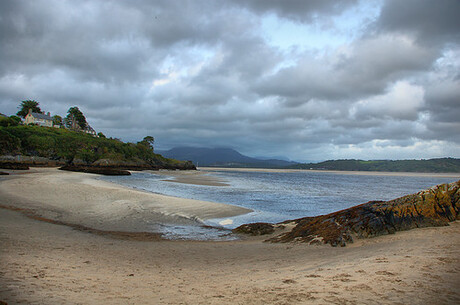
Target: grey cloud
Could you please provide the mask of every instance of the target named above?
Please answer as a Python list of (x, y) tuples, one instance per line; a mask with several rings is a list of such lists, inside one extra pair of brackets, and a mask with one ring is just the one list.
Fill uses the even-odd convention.
[(445, 139), (453, 142), (460, 143), (460, 135), (457, 130), (460, 130), (460, 81), (456, 80), (442, 80), (444, 81), (428, 85), (426, 97), (427, 103), (424, 110), (428, 113), (428, 120), (426, 123), (427, 130), (432, 136), (432, 138), (441, 139)]
[(261, 1), (253, 0), (233, 0), (233, 2), (238, 4), (251, 10), (258, 14), (270, 13), (274, 13), (284, 18), (287, 18), (302, 22), (310, 21), (319, 15), (331, 15), (339, 13), (358, 2), (355, 0), (346, 0), (342, 1), (326, 0), (312, 0), (308, 1), (298, 0), (286, 0), (282, 1), (270, 0)]
[(77, 7), (67, 2), (57, 1), (38, 1), (32, 2), (19, 2), (15, 6), (9, 1), (3, 2), (1, 22), (0, 26), (2, 30), (0, 54), (4, 60), (2, 70), (11, 71), (12, 68), (23, 73), (33, 73), (32, 67), (40, 66), (36, 69), (41, 71), (48, 66), (68, 70), (83, 79), (93, 79), (104, 82), (117, 81), (138, 81), (143, 78), (156, 76), (159, 62), (163, 61), (170, 52), (170, 48), (199, 44), (217, 43), (235, 18), (227, 23), (221, 21), (219, 14), (206, 14), (207, 9), (213, 9), (209, 4), (194, 5), (173, 1), (163, 4), (136, 6), (142, 2), (95, 1), (81, 1)]
[(411, 33), (417, 36), (420, 44), (432, 45), (433, 43), (460, 42), (460, 2), (456, 0), (440, 0), (436, 1), (426, 0), (406, 0), (402, 1), (396, 0), (389, 0), (384, 2), (380, 17), (375, 26), (380, 30), (394, 32), (402, 32)]
[(430, 111), (435, 120), (439, 121), (450, 122), (459, 122), (460, 114), (460, 80), (444, 80), (439, 83), (431, 84), (427, 87), (427, 91), (426, 95), (427, 105), (426, 110)]
[[(91, 79), (107, 81), (115, 79), (127, 80), (131, 79), (138, 80), (141, 75), (139, 68), (146, 58), (148, 50), (136, 47), (136, 39), (128, 40), (124, 29), (128, 24), (110, 19), (106, 11), (98, 3), (81, 2), (79, 6), (73, 7), (67, 7), (65, 2), (33, 1), (35, 2), (17, 2), (21, 4), (6, 9), (2, 7), (2, 12), (0, 28), (6, 29), (7, 36), (2, 31), (0, 53), (3, 59), (2, 71), (26, 74), (33, 74), (42, 73), (47, 70), (58, 69), (73, 73), (83, 79)], [(129, 14), (125, 14), (125, 18), (129, 20)]]

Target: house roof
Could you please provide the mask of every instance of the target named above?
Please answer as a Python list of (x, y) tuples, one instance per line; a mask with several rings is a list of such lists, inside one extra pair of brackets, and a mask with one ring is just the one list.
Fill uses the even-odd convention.
[(31, 115), (35, 118), (40, 119), (49, 120), (53, 121), (52, 120), (51, 116), (50, 116), (46, 114), (32, 112)]

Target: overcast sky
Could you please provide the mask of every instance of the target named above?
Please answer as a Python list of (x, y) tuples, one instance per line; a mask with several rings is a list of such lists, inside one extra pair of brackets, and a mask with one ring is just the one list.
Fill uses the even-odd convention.
[(304, 0), (153, 1), (133, 0), (127, 1), (1, 0), (0, 5), (0, 112), (10, 115), (15, 114), (21, 100), (36, 99), (44, 111), (65, 116), (69, 107), (77, 106), (82, 110), (91, 126), (109, 136), (135, 142), (147, 135), (155, 136), (157, 149), (168, 149), (176, 146), (231, 147), (251, 156), (285, 156), (294, 160), (320, 160), (344, 158), (377, 159), (415, 159), (451, 156), (460, 158), (460, 0), (364, 0)]

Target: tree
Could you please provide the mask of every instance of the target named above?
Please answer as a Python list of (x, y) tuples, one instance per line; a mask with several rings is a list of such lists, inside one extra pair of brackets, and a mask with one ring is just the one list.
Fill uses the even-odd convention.
[(137, 143), (145, 146), (148, 147), (148, 148), (153, 150), (154, 149), (153, 147), (154, 141), (154, 137), (150, 136), (147, 136), (141, 141)]
[(61, 126), (63, 125), (63, 121), (62, 117), (58, 115), (55, 115), (52, 117), (53, 121), (53, 125), (56, 126)]
[(85, 117), (78, 107), (72, 107), (68, 109), (68, 114), (65, 119), (65, 123), (66, 127), (72, 130), (84, 130), (87, 126), (86, 118)]
[(97, 133), (97, 136), (101, 138), (106, 138), (106, 137), (102, 132), (98, 132), (100, 133)]
[(40, 108), (38, 102), (34, 100), (25, 100), (23, 101), (22, 101), (19, 107), (17, 107), (21, 109), (17, 112), (17, 115), (23, 118), (29, 113), (29, 109), (36, 113), (43, 113)]

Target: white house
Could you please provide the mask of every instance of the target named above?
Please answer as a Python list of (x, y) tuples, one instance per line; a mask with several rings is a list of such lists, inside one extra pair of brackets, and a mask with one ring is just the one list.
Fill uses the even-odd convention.
[(40, 126), (47, 127), (53, 127), (53, 120), (49, 112), (46, 114), (32, 112), (32, 109), (29, 109), (29, 113), (26, 115), (25, 120), (25, 124), (27, 125), (32, 124), (36, 124)]

